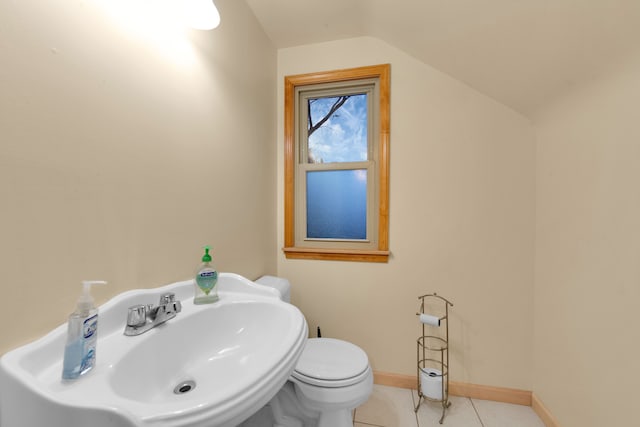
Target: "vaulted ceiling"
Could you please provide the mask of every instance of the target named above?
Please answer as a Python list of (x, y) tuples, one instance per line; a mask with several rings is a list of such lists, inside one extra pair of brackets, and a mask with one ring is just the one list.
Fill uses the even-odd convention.
[(301, 0), (246, 0), (275, 46), (281, 48), (359, 36), (377, 37), (529, 117), (551, 100), (572, 87), (595, 76), (640, 50), (640, 0)]

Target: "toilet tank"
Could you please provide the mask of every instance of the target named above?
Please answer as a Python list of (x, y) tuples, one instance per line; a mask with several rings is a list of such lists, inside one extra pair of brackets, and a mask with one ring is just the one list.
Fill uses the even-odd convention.
[(284, 302), (290, 303), (290, 283), (287, 279), (279, 277), (266, 275), (255, 280), (255, 284), (256, 283), (276, 289), (280, 292), (281, 298)]

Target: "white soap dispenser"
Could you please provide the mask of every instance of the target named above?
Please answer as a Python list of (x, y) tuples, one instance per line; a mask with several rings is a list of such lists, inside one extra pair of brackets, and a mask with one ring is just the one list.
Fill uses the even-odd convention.
[(83, 293), (79, 298), (77, 303), (76, 310), (68, 317), (68, 332), (64, 355), (62, 378), (64, 380), (73, 380), (86, 373), (94, 367), (96, 358), (96, 350), (98, 327), (98, 310), (94, 305), (94, 301), (90, 293), (91, 286), (95, 284), (105, 284), (108, 282), (102, 281), (83, 281)]

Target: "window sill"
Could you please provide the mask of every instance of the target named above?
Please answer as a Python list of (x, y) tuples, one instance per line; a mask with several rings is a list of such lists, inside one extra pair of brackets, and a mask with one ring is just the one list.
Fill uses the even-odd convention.
[(285, 247), (283, 250), (287, 259), (327, 260), (342, 261), (367, 262), (384, 263), (388, 263), (389, 251), (369, 250), (335, 249), (326, 249), (295, 247)]

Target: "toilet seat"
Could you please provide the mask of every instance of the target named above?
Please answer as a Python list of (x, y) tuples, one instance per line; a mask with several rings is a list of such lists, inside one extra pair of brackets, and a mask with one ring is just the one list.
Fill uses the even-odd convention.
[(370, 369), (367, 355), (362, 349), (351, 343), (337, 339), (327, 338), (309, 338), (294, 370), (292, 377), (299, 381), (311, 385), (330, 388), (350, 386), (364, 380), (369, 374)]

